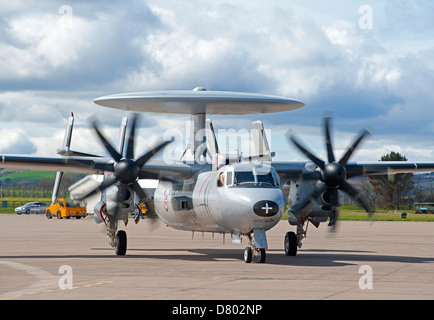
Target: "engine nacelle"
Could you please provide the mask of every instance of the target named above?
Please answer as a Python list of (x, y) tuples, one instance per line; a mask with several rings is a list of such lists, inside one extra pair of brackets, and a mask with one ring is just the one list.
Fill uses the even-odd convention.
[(332, 213), (326, 206), (320, 205), (316, 205), (309, 215), (309, 219), (315, 224), (316, 223), (326, 222)]
[(112, 186), (106, 189), (106, 213), (110, 216), (116, 215), (115, 220), (124, 220), (128, 219), (128, 215), (132, 213), (136, 209), (134, 201), (134, 191), (128, 186), (124, 184), (119, 183)]
[(312, 193), (316, 181), (302, 182), (295, 180), (290, 181), (290, 190), (288, 200), (289, 205), (290, 203), (290, 209), (288, 212), (288, 217), (290, 225), (297, 225), (308, 219), (315, 224), (322, 222), (326, 222), (332, 212), (329, 200), (329, 196), (326, 191), (316, 199), (312, 199), (310, 203), (301, 210), (297, 210), (297, 205), (305, 201)]

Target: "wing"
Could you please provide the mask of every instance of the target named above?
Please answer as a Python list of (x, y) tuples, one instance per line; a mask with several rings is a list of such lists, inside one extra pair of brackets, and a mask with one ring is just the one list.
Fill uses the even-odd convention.
[[(37, 157), (10, 155), (0, 155), (0, 168), (11, 169), (37, 170), (40, 171), (55, 171), (79, 173), (92, 174), (102, 174), (106, 171), (114, 172), (114, 162), (112, 158), (92, 157)], [(188, 178), (192, 176), (200, 167), (179, 162), (176, 162), (168, 164), (164, 161), (159, 159), (152, 159), (141, 168), (140, 175), (140, 179)]]
[(346, 166), (347, 173), (347, 177), (349, 178), (362, 175), (385, 175), (402, 173), (421, 172), (429, 172), (434, 171), (434, 163), (406, 162), (408, 161), (379, 161), (375, 162), (366, 162), (348, 163)]
[[(402, 173), (421, 172), (430, 172), (434, 171), (434, 162), (418, 162), (396, 161), (378, 161), (376, 162), (361, 162), (347, 163), (345, 167), (346, 169), (347, 178), (350, 178), (358, 176), (382, 175), (386, 175)], [(309, 172), (312, 179), (318, 179), (319, 177), (314, 170), (315, 166), (312, 162), (307, 161), (303, 162), (289, 161), (273, 161), (271, 164), (283, 181), (286, 181), (292, 179), (297, 179), (301, 177), (301, 175), (309, 176)]]
[(93, 174), (102, 174), (106, 171), (113, 171), (113, 160), (106, 158), (96, 158), (74, 157), (34, 157), (28, 156), (6, 155), (1, 155), (0, 167), (7, 169), (22, 169), (27, 170), (50, 171), (56, 171), (80, 173)]

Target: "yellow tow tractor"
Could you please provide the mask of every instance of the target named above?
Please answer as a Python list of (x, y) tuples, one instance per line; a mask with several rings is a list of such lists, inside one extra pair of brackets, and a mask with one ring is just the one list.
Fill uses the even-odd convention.
[(66, 199), (60, 197), (59, 201), (50, 206), (46, 209), (46, 215), (48, 219), (50, 219), (54, 216), (55, 216), (59, 219), (66, 218), (68, 219), (72, 217), (79, 219), (82, 217), (86, 217), (87, 213), (86, 212), (86, 207), (79, 207), (72, 204), (64, 200)]

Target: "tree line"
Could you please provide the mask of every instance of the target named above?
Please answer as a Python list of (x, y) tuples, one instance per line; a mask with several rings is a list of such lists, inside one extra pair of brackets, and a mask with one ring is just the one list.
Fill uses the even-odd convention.
[[(361, 191), (362, 191), (372, 207), (376, 209), (399, 210), (412, 207), (415, 202), (434, 202), (434, 190), (432, 182), (430, 190), (424, 191), (421, 186), (415, 184), (414, 173), (398, 173), (400, 174), (395, 174), (376, 176), (371, 176), (366, 180), (361, 183)], [(406, 157), (397, 152), (393, 152), (383, 155), (379, 161), (407, 161)]]

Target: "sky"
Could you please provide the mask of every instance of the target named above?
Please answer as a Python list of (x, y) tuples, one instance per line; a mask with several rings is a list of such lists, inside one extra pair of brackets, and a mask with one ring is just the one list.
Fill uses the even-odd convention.
[[(322, 124), (324, 114), (333, 114), (333, 140), (336, 157), (341, 156), (361, 128), (370, 127), (374, 132), (353, 155), (351, 161), (378, 161), (382, 155), (392, 151), (399, 152), (412, 161), (434, 161), (434, 3), (430, 1), (344, 1), (283, 0), (263, 1), (186, 0), (114, 1), (75, 1), (68, 5), (63, 1), (0, 1), (0, 153), (54, 156), (62, 144), (68, 115), (74, 111), (75, 121), (71, 149), (103, 154), (104, 150), (90, 128), (89, 119), (96, 114), (105, 132), (116, 145), (121, 118), (130, 114), (124, 111), (104, 108), (93, 103), (94, 98), (108, 94), (154, 90), (191, 90), (199, 85), (208, 89), (259, 93), (290, 97), (304, 102), (306, 107), (285, 113), (238, 116), (210, 116), (216, 129), (250, 130), (251, 121), (262, 120), (277, 160), (302, 160), (306, 159), (286, 140), (285, 133), (290, 128), (318, 157), (325, 158), (325, 151)], [(171, 128), (186, 132), (187, 116), (152, 114), (141, 114), (136, 152), (143, 153)]]

